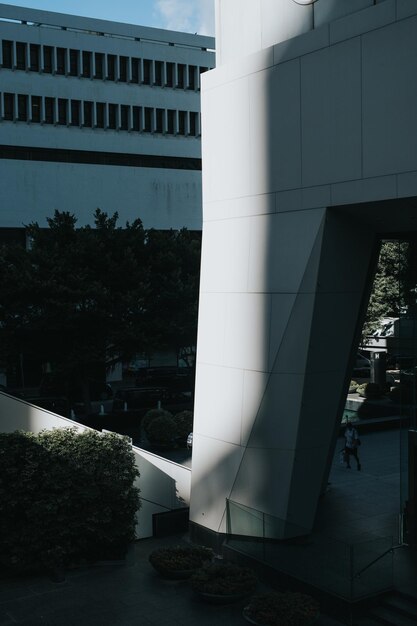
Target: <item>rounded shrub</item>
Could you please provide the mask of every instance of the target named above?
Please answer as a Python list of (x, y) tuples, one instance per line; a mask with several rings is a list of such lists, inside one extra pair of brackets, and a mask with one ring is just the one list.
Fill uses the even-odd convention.
[(155, 418), (162, 417), (168, 417), (172, 419), (172, 413), (166, 410), (162, 409), (151, 409), (146, 412), (142, 421), (142, 425), (144, 430), (147, 435), (148, 433), (148, 428), (150, 424)]
[(185, 444), (188, 435), (193, 429), (193, 412), (188, 410), (184, 410), (176, 414), (173, 419), (175, 424), (176, 430), (176, 436), (179, 440)]
[(152, 445), (161, 445), (166, 446), (173, 445), (176, 430), (174, 421), (173, 421), (172, 417), (165, 415), (153, 418), (148, 425), (146, 431), (147, 438)]

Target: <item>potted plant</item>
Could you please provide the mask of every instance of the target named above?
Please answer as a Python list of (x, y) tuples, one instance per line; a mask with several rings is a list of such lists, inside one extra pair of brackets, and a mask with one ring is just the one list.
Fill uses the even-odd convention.
[(205, 566), (195, 572), (191, 578), (191, 584), (193, 589), (201, 599), (216, 604), (224, 604), (242, 599), (254, 591), (257, 583), (257, 578), (255, 573), (251, 569), (227, 562), (225, 563), (212, 563)]
[(175, 579), (179, 580), (189, 578), (196, 570), (204, 565), (204, 563), (211, 561), (213, 557), (213, 550), (204, 546), (171, 546), (171, 547), (155, 549), (149, 556), (149, 561), (159, 574), (164, 578)]
[(253, 597), (250, 603), (243, 611), (243, 616), (248, 622), (257, 626), (309, 626), (315, 622), (319, 615), (319, 606), (318, 602), (308, 595), (296, 592), (270, 592)]

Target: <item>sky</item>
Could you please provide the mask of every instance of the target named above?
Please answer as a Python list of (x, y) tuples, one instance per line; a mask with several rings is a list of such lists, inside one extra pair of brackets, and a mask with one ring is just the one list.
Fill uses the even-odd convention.
[(4, 0), (7, 4), (96, 18), (129, 23), (159, 28), (168, 29), (214, 36), (214, 0), (78, 0)]

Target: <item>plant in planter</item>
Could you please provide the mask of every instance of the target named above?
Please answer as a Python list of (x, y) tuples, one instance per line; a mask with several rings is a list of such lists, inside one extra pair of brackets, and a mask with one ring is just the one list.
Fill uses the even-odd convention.
[(171, 547), (156, 549), (149, 555), (149, 560), (153, 567), (165, 578), (178, 579), (185, 579), (190, 577), (196, 570), (204, 565), (204, 563), (211, 561), (213, 557), (213, 550), (204, 546), (171, 546)]
[(179, 444), (185, 446), (189, 434), (193, 429), (193, 412), (188, 410), (184, 410), (176, 414), (173, 419), (175, 424), (176, 430), (176, 434), (175, 436)]
[(226, 603), (241, 599), (254, 591), (257, 583), (257, 578), (255, 573), (251, 569), (231, 563), (211, 563), (196, 571), (191, 578), (191, 584), (193, 589), (201, 598), (213, 603)]
[(308, 626), (313, 623), (318, 618), (319, 612), (319, 606), (318, 602), (308, 595), (296, 592), (270, 592), (253, 597), (249, 605), (244, 610), (243, 615), (248, 622), (259, 626)]
[(355, 393), (357, 390), (359, 386), (359, 385), (355, 380), (351, 380), (350, 382), (349, 389), (349, 393)]
[(375, 383), (364, 383), (366, 384), (359, 385), (356, 390), (359, 395), (368, 399), (376, 399), (380, 398), (382, 394), (379, 385)]
[(175, 429), (175, 423), (170, 415), (162, 415), (151, 420), (145, 431), (150, 444), (155, 446), (166, 447), (174, 447)]

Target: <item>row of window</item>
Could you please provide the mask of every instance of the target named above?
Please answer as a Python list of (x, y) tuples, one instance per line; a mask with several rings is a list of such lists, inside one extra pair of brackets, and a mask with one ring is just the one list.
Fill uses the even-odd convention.
[(67, 99), (10, 93), (3, 93), (0, 101), (2, 119), (7, 121), (40, 123), (106, 129), (189, 136), (200, 136), (200, 120), (198, 112), (116, 104), (103, 102), (83, 101), (75, 99)]
[(200, 88), (199, 75), (210, 68), (186, 64), (125, 56), (42, 45), (2, 40), (2, 67), (9, 69), (25, 70), (53, 74), (140, 84), (195, 90)]

